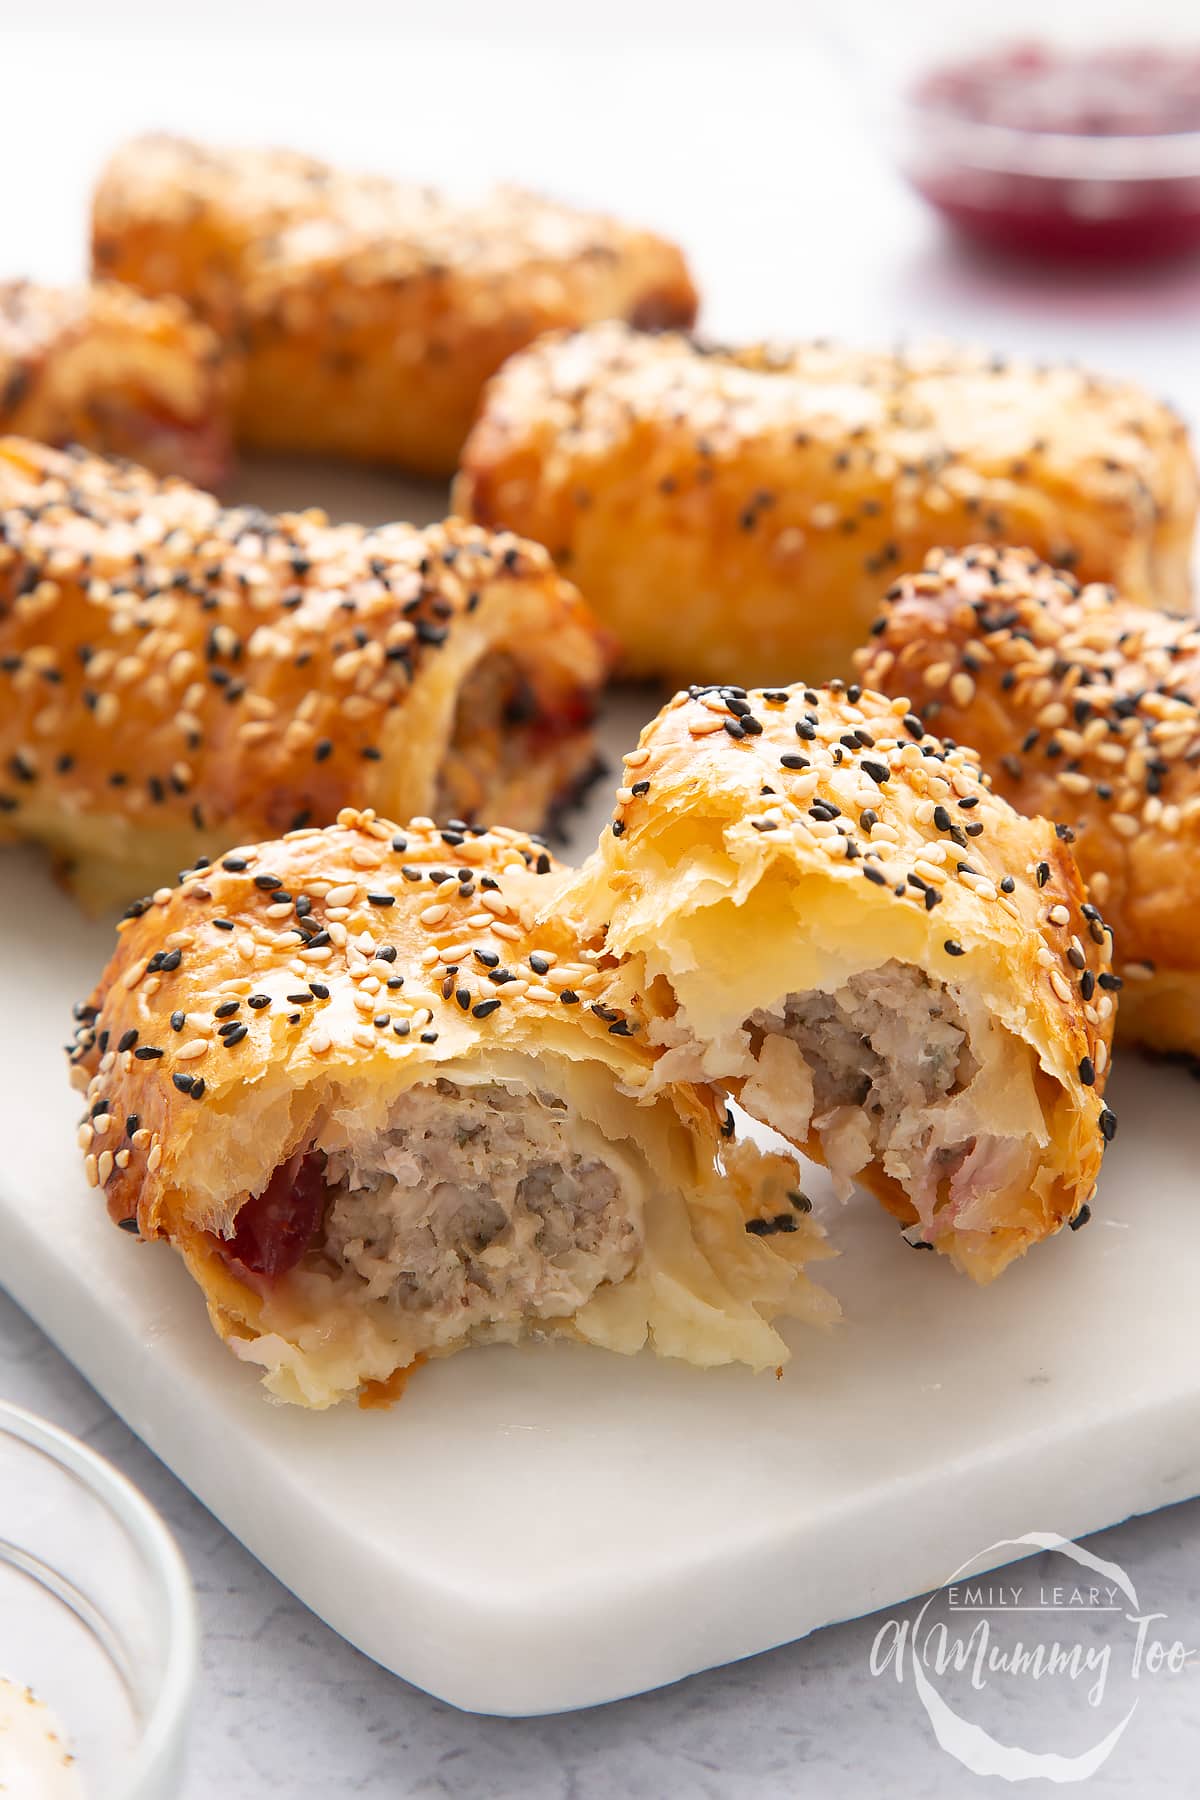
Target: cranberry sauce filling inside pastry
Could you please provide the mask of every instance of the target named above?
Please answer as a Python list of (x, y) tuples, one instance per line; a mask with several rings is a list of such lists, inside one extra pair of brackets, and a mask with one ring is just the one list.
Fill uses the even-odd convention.
[(157, 135), (119, 149), (102, 177), (94, 202), (94, 268), (152, 294), (178, 293), (245, 354), (237, 430), (242, 441), (262, 447), (314, 451), (402, 465), (432, 474), (451, 474), (488, 375), (543, 331), (617, 317), (644, 327), (688, 326), (695, 317), (696, 297), (684, 258), (673, 244), (647, 231), (508, 188), (471, 202), (452, 200), (425, 187), (348, 174), (289, 151), (224, 151)]
[(469, 822), (484, 812), (536, 829), (595, 769), (592, 706), (609, 668), (609, 645), (572, 587), (556, 575), (543, 548), (453, 520), (430, 528), (331, 526), (319, 512), (273, 516), (252, 507), (228, 509), (182, 482), (159, 483), (143, 471), (10, 439), (0, 441), (0, 833), (46, 843), (91, 909), (130, 899), (235, 838), (252, 839), (332, 818), (344, 803), (373, 803), (399, 816), (434, 814)]
[(1114, 1013), (1108, 930), (1085, 894), (1064, 836), (1045, 820), (1024, 818), (990, 791), (972, 754), (929, 735), (905, 702), (839, 683), (828, 689), (696, 689), (674, 696), (629, 755), (613, 818), (593, 856), (556, 903), (621, 962), (616, 979), (643, 998), (653, 1040), (663, 1048), (657, 1078), (705, 1080), (729, 1087), (749, 1112), (828, 1165), (843, 1192), (857, 1178), (926, 1243), (982, 1281), (1062, 1224), (1084, 1222), (1114, 1116), (1102, 1101)]
[(219, 486), (227, 476), (232, 456), (231, 419), (233, 373), (217, 336), (173, 298), (154, 300), (110, 281), (66, 290), (19, 281), (0, 285), (0, 434), (12, 433), (54, 445), (78, 443), (110, 455), (131, 458), (162, 474), (177, 474), (206, 486)]
[(1200, 945), (1191, 877), (1200, 849), (1200, 629), (1196, 621), (1134, 606), (1105, 586), (1081, 586), (1071, 574), (1042, 565), (1030, 551), (975, 546), (963, 553), (934, 551), (921, 572), (901, 578), (889, 592), (861, 663), (870, 682), (888, 692), (911, 694), (915, 710), (932, 727), (974, 745), (997, 790), (1023, 811), (1049, 813), (1074, 831), (1074, 852), (1093, 899), (1114, 925), (1121, 1036), (1162, 1050), (1200, 1056)]
[(630, 674), (760, 683), (848, 676), (888, 579), (936, 545), (1008, 539), (1074, 568), (1081, 578), (1118, 581), (1132, 601), (1187, 606), (1198, 483), (1185, 426), (1170, 409), (1136, 387), (1065, 366), (1049, 367), (940, 346), (877, 355), (823, 343), (730, 350), (671, 333), (651, 338), (612, 323), (543, 339), (508, 363), (491, 383), (463, 454), (454, 507), (482, 523), (507, 526), (543, 542), (618, 638)]
[(559, 1335), (630, 1353), (645, 1345), (703, 1366), (733, 1361), (774, 1368), (789, 1354), (771, 1319), (785, 1313), (819, 1324), (836, 1316), (835, 1303), (805, 1277), (804, 1265), (828, 1252), (797, 1191), (794, 1162), (728, 1139), (724, 1107), (709, 1088), (658, 1078), (645, 1018), (614, 986), (611, 968), (563, 923), (531, 924), (563, 879), (542, 845), (510, 829), (453, 831), (419, 820), (403, 828), (347, 808), (335, 826), (229, 852), (123, 922), (116, 954), (79, 1018), (73, 1072), (88, 1101), (81, 1137), (87, 1173), (118, 1225), (174, 1243), (205, 1294), (215, 1328), (279, 1397), (313, 1406), (393, 1395), (413, 1363), (479, 1342)]

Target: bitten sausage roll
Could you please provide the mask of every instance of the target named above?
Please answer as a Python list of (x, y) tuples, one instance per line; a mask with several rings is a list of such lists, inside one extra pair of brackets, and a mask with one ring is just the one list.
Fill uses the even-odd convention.
[(237, 430), (246, 444), (396, 463), (431, 475), (451, 473), (487, 378), (505, 359), (547, 329), (618, 316), (641, 326), (689, 325), (697, 299), (681, 251), (653, 234), (508, 188), (474, 203), (455, 202), (427, 188), (336, 172), (325, 164), (285, 151), (218, 151), (166, 136), (152, 136), (119, 149), (102, 176), (93, 206), (94, 269), (153, 294), (176, 293), (247, 352)]
[(545, 550), (453, 519), (430, 528), (330, 526), (321, 513), (269, 515), (255, 508), (221, 509), (213, 498), (180, 482), (157, 483), (143, 471), (0, 439), (0, 837), (40, 840), (63, 861), (72, 884), (92, 909), (138, 894), (226, 843), (329, 820), (350, 801), (467, 820), (483, 810), (533, 828), (595, 769), (592, 705), (607, 672), (607, 645), (573, 589), (555, 575)]
[(88, 1105), (80, 1135), (88, 1176), (124, 1228), (173, 1241), (205, 1294), (215, 1328), (279, 1397), (319, 1407), (356, 1392), (367, 1401), (394, 1394), (412, 1364), (480, 1341), (560, 1334), (629, 1353), (645, 1345), (704, 1366), (738, 1360), (762, 1369), (786, 1361), (787, 1348), (768, 1320), (778, 1313), (828, 1320), (837, 1307), (803, 1275), (803, 1264), (826, 1251), (795, 1184), (795, 1164), (740, 1145), (721, 1158), (723, 1113), (710, 1093), (666, 1082), (645, 1106), (634, 1098), (653, 1059), (637, 1012), (610, 1000), (611, 975), (561, 925), (529, 930), (532, 905), (562, 879), (541, 844), (508, 829), (456, 832), (420, 819), (401, 829), (368, 812), (343, 811), (336, 826), (230, 852), (124, 923), (117, 951), (79, 1022), (74, 1062)]
[(911, 695), (914, 710), (934, 728), (973, 744), (996, 786), (1018, 808), (1064, 820), (1074, 831), (1076, 857), (1090, 892), (1115, 927), (1118, 976), (1124, 983), (1119, 1015), (1120, 1035), (1160, 1049), (1200, 1055), (1200, 951), (1190, 873), (1200, 850), (1200, 633), (1196, 620), (1137, 608), (1098, 584), (1085, 587), (1024, 551), (975, 547), (962, 554), (935, 551), (919, 574), (904, 577), (890, 590), (868, 649), (860, 653), (866, 680), (888, 692)]
[(940, 742), (899, 702), (837, 683), (833, 689), (697, 689), (678, 694), (642, 734), (599, 848), (559, 902), (575, 918), (606, 933), (607, 950), (631, 961), (624, 974), (656, 1013), (651, 1033), (665, 1048), (658, 1075), (728, 1084), (749, 1112), (828, 1165), (843, 1191), (857, 1178), (915, 1231), (909, 1241), (936, 1248), (981, 1282), (1064, 1223), (1082, 1224), (1115, 1118), (1103, 1102), (1114, 1008), (1108, 930), (1085, 894), (1068, 847), (1048, 821), (1024, 818), (988, 789), (973, 754)]
[(55, 445), (78, 443), (107, 454), (136, 459), (161, 474), (178, 474), (207, 486), (221, 485), (231, 462), (231, 376), (219, 339), (174, 299), (152, 300), (110, 281), (65, 290), (18, 281), (0, 285), (0, 434), (14, 433)]
[(508, 364), (490, 385), (463, 457), (455, 508), (486, 524), (503, 524), (543, 542), (617, 635), (630, 673), (745, 682), (847, 677), (889, 576), (936, 546), (988, 539), (1026, 543), (1087, 579), (1117, 580), (1133, 601), (1186, 606), (1197, 479), (1185, 429), (1176, 414), (1135, 387), (1068, 368), (1002, 361), (943, 347), (874, 356), (820, 343), (791, 348), (708, 349), (679, 334), (645, 339), (614, 324), (544, 340)]

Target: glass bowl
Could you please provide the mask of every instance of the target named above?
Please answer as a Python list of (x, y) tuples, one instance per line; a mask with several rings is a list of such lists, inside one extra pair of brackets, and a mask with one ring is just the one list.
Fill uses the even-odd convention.
[(1146, 0), (1137, 6), (1068, 0), (1010, 0), (1001, 13), (933, 0), (903, 8), (854, 0), (837, 38), (899, 171), (960, 235), (977, 244), (1030, 256), (1127, 265), (1200, 250), (1200, 13), (1170, 0)]
[[(15, 1797), (41, 1795), (86, 1800), (169, 1800), (179, 1792), (186, 1725), (197, 1667), (197, 1628), (191, 1585), (182, 1557), (161, 1519), (131, 1484), (108, 1463), (60, 1429), (0, 1401), (0, 1718), (9, 1722), (0, 1735), (0, 1790)], [(40, 1770), (38, 1750), (50, 1726), (74, 1760), (70, 1768)], [(22, 1704), (27, 1687), (43, 1706)]]

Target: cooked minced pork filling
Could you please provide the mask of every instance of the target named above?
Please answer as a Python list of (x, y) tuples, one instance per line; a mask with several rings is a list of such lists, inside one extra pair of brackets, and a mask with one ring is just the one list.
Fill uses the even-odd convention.
[(324, 1218), (320, 1251), (362, 1280), (361, 1298), (382, 1300), (421, 1317), (426, 1328), (443, 1321), (466, 1331), (479, 1325), (575, 1312), (602, 1283), (620, 1281), (634, 1268), (643, 1244), (640, 1204), (613, 1166), (581, 1146), (565, 1101), (546, 1092), (512, 1091), (499, 1084), (460, 1085), (443, 1079), (410, 1089), (397, 1099), (383, 1132), (372, 1131), (327, 1154), (326, 1179), (333, 1191)]
[(906, 1186), (926, 1187), (931, 1177), (952, 1172), (973, 1149), (973, 1137), (947, 1143), (938, 1129), (938, 1106), (968, 1086), (978, 1066), (969, 1046), (967, 1021), (952, 992), (917, 968), (894, 960), (854, 976), (834, 991), (815, 990), (787, 995), (776, 1007), (756, 1012), (746, 1023), (755, 1057), (765, 1070), (772, 1060), (763, 1050), (771, 1036), (781, 1036), (797, 1046), (811, 1079), (812, 1093), (801, 1100), (812, 1128), (820, 1133), (834, 1174), (847, 1178), (877, 1155)]

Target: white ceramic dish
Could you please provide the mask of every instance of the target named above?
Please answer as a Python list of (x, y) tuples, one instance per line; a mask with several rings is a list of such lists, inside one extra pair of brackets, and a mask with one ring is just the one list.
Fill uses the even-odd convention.
[[(4, 933), (0, 946), (0, 1278), (145, 1441), (292, 1590), (372, 1658), (464, 1709), (519, 1714), (578, 1707), (652, 1687), (926, 1590), (986, 1545), (1034, 1528), (1074, 1536), (1200, 1492), (1200, 1345), (1194, 1302), (1200, 1255), (1200, 1109), (1185, 1074), (1122, 1057), (1111, 1094), (1121, 1120), (1090, 1227), (1043, 1246), (990, 1290), (974, 1290), (938, 1258), (914, 1254), (871, 1201), (838, 1208), (819, 1174), (808, 1184), (845, 1254), (819, 1272), (842, 1298), (846, 1323), (828, 1336), (792, 1330), (793, 1360), (780, 1381), (733, 1370), (707, 1372), (569, 1346), (475, 1351), (423, 1370), (393, 1411), (309, 1414), (268, 1404), (254, 1378), (210, 1334), (200, 1297), (166, 1247), (140, 1245), (114, 1230), (83, 1179), (73, 1134), (80, 1103), (66, 1083), (62, 1054), (73, 1002), (87, 991), (112, 942), (108, 927), (85, 924), (31, 852), (0, 854)], [(648, 701), (632, 694), (614, 703), (613, 750), (628, 744)], [(604, 809), (602, 796), (577, 833), (582, 847)]]

